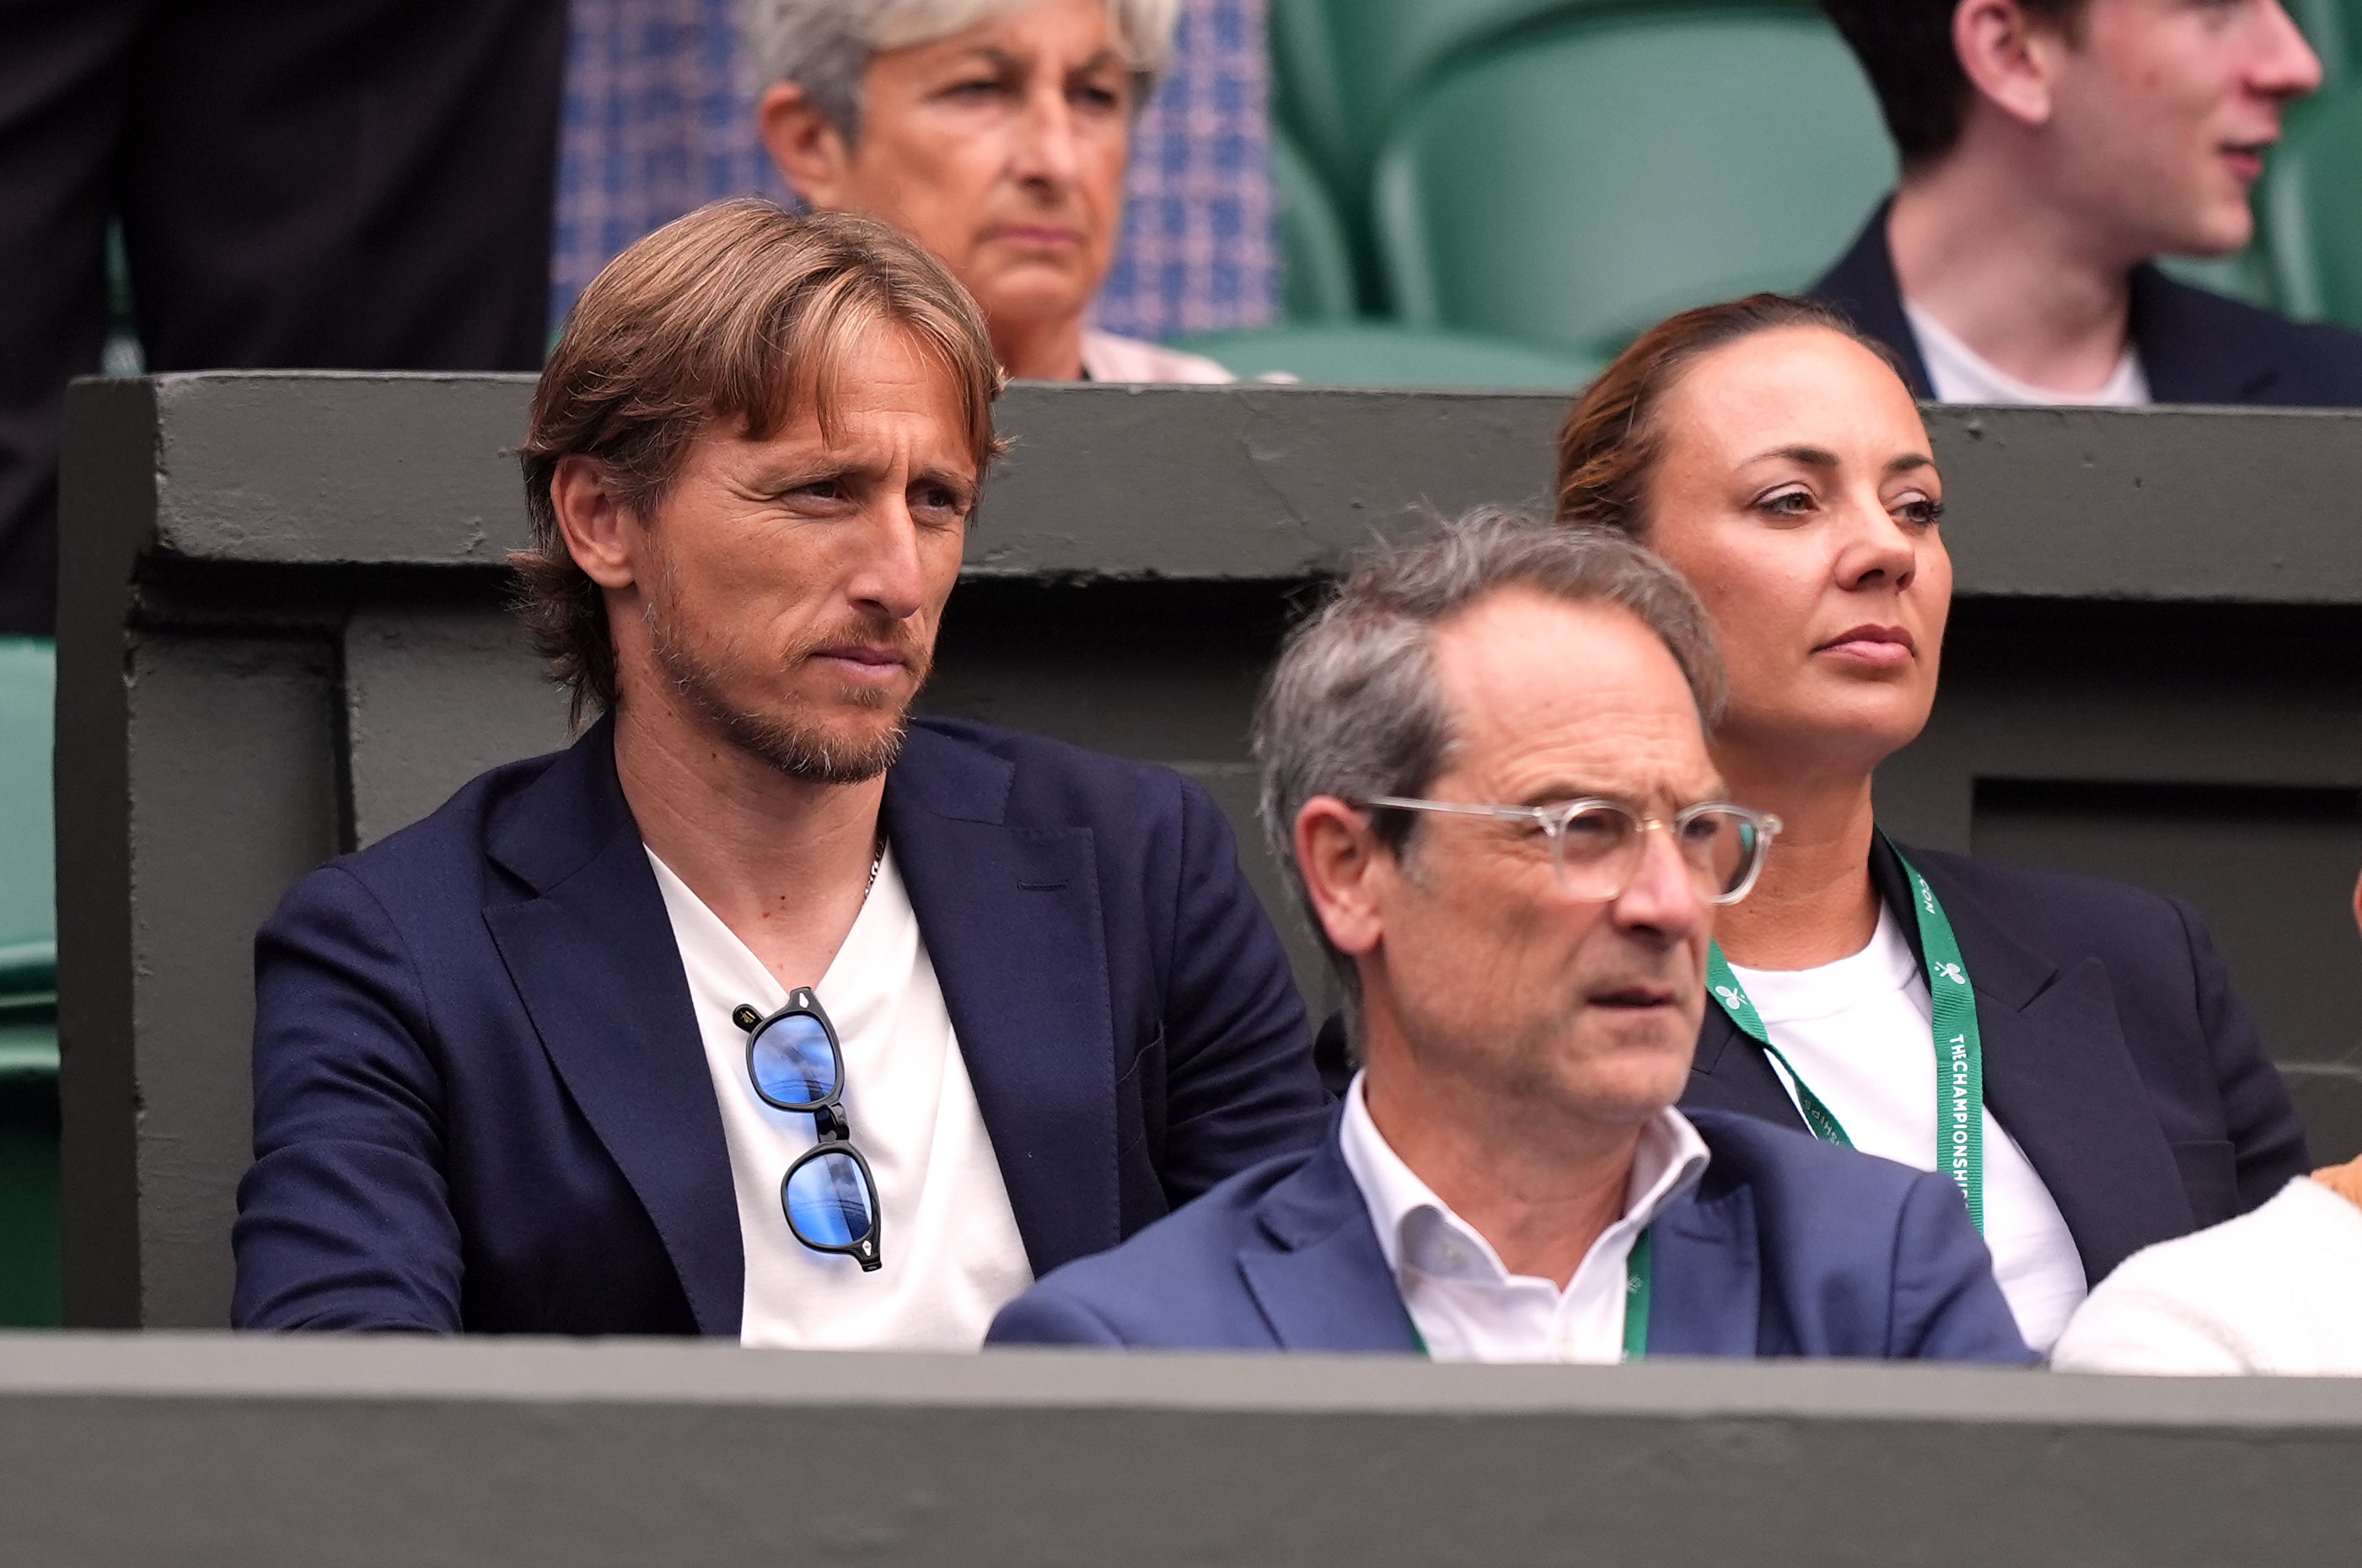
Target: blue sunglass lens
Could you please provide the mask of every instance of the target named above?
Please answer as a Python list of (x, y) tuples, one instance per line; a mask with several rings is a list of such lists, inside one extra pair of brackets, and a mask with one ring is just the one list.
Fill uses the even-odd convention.
[(791, 1108), (811, 1108), (822, 1104), (838, 1090), (837, 1055), (818, 1019), (796, 1012), (774, 1021), (754, 1037), (749, 1049), (750, 1072), (758, 1089), (768, 1100)]
[(789, 1174), (783, 1194), (788, 1220), (796, 1236), (808, 1245), (822, 1248), (846, 1248), (875, 1234), (874, 1203), (869, 1185), (856, 1161), (849, 1154), (829, 1150), (805, 1161)]

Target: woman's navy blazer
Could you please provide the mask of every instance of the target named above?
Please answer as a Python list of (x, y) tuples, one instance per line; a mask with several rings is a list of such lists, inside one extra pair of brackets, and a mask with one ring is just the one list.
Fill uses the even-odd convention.
[[(239, 1187), (234, 1320), (240, 1327), (737, 1335), (744, 1287), (742, 1240), (721, 1119), (669, 919), (616, 778), (610, 724), (602, 723), (565, 753), (492, 769), (422, 823), (308, 875), (258, 936), (254, 1164)], [(1319, 1140), (1327, 1103), (1308, 1055), (1304, 1015), (1280, 944), (1240, 869), (1234, 837), (1209, 796), (1176, 774), (979, 724), (920, 719), (886, 781), (884, 817), (1035, 1275), (1106, 1248), (1235, 1173)]]
[[(1951, 921), (1976, 995), (1988, 1108), (2022, 1148), (2060, 1209), (2092, 1284), (2137, 1249), (2225, 1220), (2257, 1207), (2310, 1167), (2302, 1126), (2196, 910), (2182, 901), (2100, 879), (2021, 869), (1937, 852), (1908, 849)], [(1804, 1121), (1760, 1046), (1709, 1006), (1683, 1106), (1737, 1110), (1802, 1130)], [(1881, 840), (1872, 853), (1872, 877), (1926, 969), (1905, 875), (1894, 852)]]

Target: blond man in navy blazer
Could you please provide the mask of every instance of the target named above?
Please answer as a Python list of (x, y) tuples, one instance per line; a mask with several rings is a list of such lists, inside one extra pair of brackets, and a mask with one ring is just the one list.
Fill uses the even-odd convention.
[(1107, 1247), (1242, 1168), (1317, 1139), (1324, 1109), (1290, 972), (1211, 800), (1176, 775), (984, 725), (907, 717), (925, 675), (988, 458), (999, 376), (976, 305), (933, 259), (880, 225), (736, 202), (697, 212), (625, 251), (583, 297), (543, 378), (523, 457), (537, 544), (521, 558), (528, 624), (591, 724), (570, 750), (487, 773), (425, 822), (304, 878), (259, 936), (254, 1165), (239, 1189), (235, 1318), (242, 1327), (719, 1335), (767, 1345), (976, 1345), (995, 1309), (1043, 1271)]

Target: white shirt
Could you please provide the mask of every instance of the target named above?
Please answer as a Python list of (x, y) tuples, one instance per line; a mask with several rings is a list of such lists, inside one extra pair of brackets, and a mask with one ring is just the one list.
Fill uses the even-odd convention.
[(649, 856), (680, 954), (723, 1119), (745, 1261), (741, 1341), (746, 1345), (977, 1349), (998, 1309), (1032, 1285), (1031, 1266), (919, 925), (889, 849), (848, 935), (814, 990), (836, 1031), (844, 1059), (844, 1103), (853, 1143), (867, 1159), (879, 1193), (881, 1268), (866, 1275), (851, 1256), (810, 1251), (793, 1238), (782, 1210), (779, 1188), (789, 1165), (817, 1142), (813, 1117), (773, 1109), (756, 1095), (746, 1066), (747, 1034), (730, 1017), (744, 1003), (767, 1015), (786, 1003), (787, 991), (717, 915), (651, 852)]
[(2052, 1364), (2058, 1370), (2170, 1375), (2362, 1375), (2362, 1209), (2319, 1182), (2298, 1177), (2268, 1202), (2244, 1217), (2137, 1252), (2095, 1288), (2054, 1349)]
[(1904, 309), (1937, 402), (1981, 404), (2015, 404), (2130, 407), (2149, 405), (2153, 399), (2136, 348), (2129, 343), (2109, 380), (2097, 389), (2085, 392), (2064, 392), (2034, 385), (2001, 370), (1978, 354), (1923, 308), (1906, 300)]
[[(1937, 1072), (1928, 988), (1893, 911), (1882, 907), (1876, 933), (1862, 952), (1834, 963), (1801, 971), (1768, 971), (1732, 966), (1774, 1043), (1840, 1123), (1858, 1149), (1925, 1171), (1936, 1170)], [(2021, 1149), (1988, 1110), (1983, 1129), (1985, 1237), (2001, 1286), (2026, 1343), (2042, 1352), (2055, 1341), (2088, 1290), (2079, 1252), (2056, 1203)], [(1795, 1085), (1781, 1073), (1793, 1099)]]
[(1120, 382), (1209, 384), (1235, 382), (1235, 375), (1210, 359), (1154, 344), (1093, 330), (1085, 331), (1081, 354), (1085, 374), (1095, 382)]
[(1509, 1274), (1486, 1239), (1446, 1206), (1390, 1147), (1368, 1114), (1359, 1074), (1348, 1090), (1340, 1132), (1342, 1155), (1369, 1211), (1383, 1255), (1429, 1355), (1436, 1361), (1614, 1363), (1622, 1360), (1629, 1252), (1636, 1239), (1669, 1202), (1695, 1184), (1710, 1158), (1705, 1143), (1684, 1117), (1669, 1108), (1643, 1127), (1623, 1214), (1592, 1246), (1563, 1292), (1550, 1279)]

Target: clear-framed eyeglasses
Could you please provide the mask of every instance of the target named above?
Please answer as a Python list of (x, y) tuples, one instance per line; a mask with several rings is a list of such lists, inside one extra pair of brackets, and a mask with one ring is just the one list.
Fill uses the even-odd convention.
[(1734, 903), (1746, 897), (1760, 875), (1769, 846), (1783, 826), (1779, 818), (1726, 801), (1700, 801), (1667, 818), (1643, 816), (1620, 801), (1592, 797), (1540, 807), (1491, 806), (1387, 796), (1366, 800), (1363, 806), (1492, 819), (1529, 824), (1548, 839), (1559, 884), (1568, 896), (1584, 901), (1610, 901), (1621, 896), (1639, 872), (1648, 831), (1664, 830), (1679, 853), (1702, 899), (1720, 906)]

